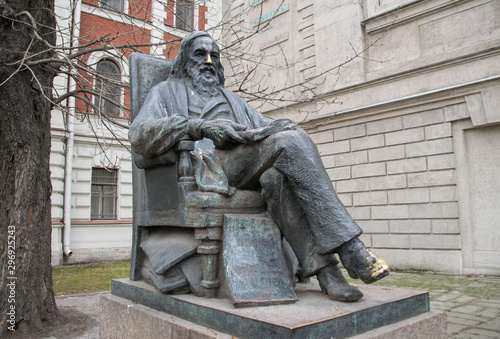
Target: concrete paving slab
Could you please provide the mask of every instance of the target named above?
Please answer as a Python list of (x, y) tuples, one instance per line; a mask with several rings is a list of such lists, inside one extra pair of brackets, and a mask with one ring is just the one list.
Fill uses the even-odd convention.
[(500, 333), (500, 320), (497, 318), (490, 320), (480, 324), (476, 327), (493, 331), (497, 331), (497, 333)]
[(498, 332), (496, 331), (492, 331), (478, 328), (474, 328), (472, 329), (466, 330), (465, 333), (466, 333), (479, 336), (482, 338), (498, 338)]
[(449, 336), (460, 333), (461, 332), (465, 330), (470, 328), (470, 326), (466, 325), (457, 324), (448, 322), (448, 324), (447, 331)]
[(453, 314), (449, 312), (447, 313), (448, 317), (448, 323), (450, 324), (459, 325), (463, 325), (464, 327), (477, 326), (483, 323), (483, 319), (477, 318), (473, 318), (469, 316), (469, 318), (459, 317), (453, 316)]
[(468, 304), (466, 305), (460, 306), (453, 308), (454, 313), (455, 312), (467, 314), (478, 314), (478, 312), (482, 311), (484, 308), (480, 306), (477, 306)]

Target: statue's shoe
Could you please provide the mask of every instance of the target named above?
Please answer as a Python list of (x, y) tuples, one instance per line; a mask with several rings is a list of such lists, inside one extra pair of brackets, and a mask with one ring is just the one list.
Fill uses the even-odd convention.
[(350, 285), (345, 279), (340, 269), (337, 265), (329, 265), (321, 270), (317, 275), (318, 280), (322, 291), (326, 294), (332, 299), (338, 301), (349, 302), (353, 302), (357, 301), (363, 297), (363, 293), (359, 289), (355, 287)]
[(381, 279), (389, 274), (389, 267), (386, 261), (372, 252), (371, 250), (367, 249), (359, 239), (355, 238), (341, 248), (338, 252), (341, 262), (348, 272), (349, 276), (354, 279), (360, 278), (366, 285), (372, 283)]

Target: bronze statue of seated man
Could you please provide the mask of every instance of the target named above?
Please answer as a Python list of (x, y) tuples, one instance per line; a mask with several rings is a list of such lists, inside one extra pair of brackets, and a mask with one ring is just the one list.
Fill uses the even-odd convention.
[(219, 47), (207, 32), (193, 32), (182, 41), (178, 55), (175, 59), (169, 79), (155, 86), (149, 93), (138, 115), (130, 126), (129, 138), (135, 152), (145, 157), (161, 155), (182, 139), (200, 140), (200, 159), (210, 159), (211, 167), (217, 168), (217, 175), (224, 176), (223, 180), (211, 180), (221, 185), (199, 188), (230, 195), (235, 188), (260, 190), (267, 203), (268, 210), (299, 260), (303, 277), (317, 275), (322, 290), (335, 300), (346, 301), (358, 301), (363, 295), (358, 289), (348, 284), (339, 269), (336, 254), (352, 278), (359, 278), (365, 283), (373, 283), (390, 273), (386, 262), (368, 250), (359, 238), (362, 230), (351, 217), (339, 199), (327, 174), (315, 145), (306, 133), (289, 119), (269, 120), (264, 117), (234, 93), (224, 88), (224, 76)]

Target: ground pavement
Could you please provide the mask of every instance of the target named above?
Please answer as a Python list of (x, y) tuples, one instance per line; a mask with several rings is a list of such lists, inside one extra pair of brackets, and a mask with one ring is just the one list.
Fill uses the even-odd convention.
[(500, 277), (468, 276), (453, 276), (429, 274), (392, 272), (388, 277), (377, 283), (378, 285), (397, 286), (410, 286), (429, 291), (431, 302), (431, 309), (445, 311), (447, 315), (449, 338), (500, 338)]
[[(389, 276), (376, 283), (377, 285), (424, 289), (429, 291), (431, 300), (431, 309), (446, 311), (448, 318), (448, 333), (450, 338), (500, 338), (500, 277), (468, 276), (454, 276), (414, 273), (391, 272)], [(87, 321), (82, 322), (76, 332), (69, 327), (67, 335), (60, 330), (49, 334), (45, 338), (57, 339), (76, 338), (98, 338), (99, 301), (99, 297), (104, 293), (58, 297), (56, 300), (61, 314), (80, 314), (79, 319), (83, 319), (83, 315), (87, 316)]]

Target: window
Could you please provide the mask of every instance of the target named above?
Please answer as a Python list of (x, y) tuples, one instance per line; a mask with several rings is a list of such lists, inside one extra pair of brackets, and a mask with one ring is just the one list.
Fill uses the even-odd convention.
[(100, 3), (100, 7), (117, 11), (123, 11), (123, 0), (101, 0)]
[(116, 207), (117, 201), (117, 170), (115, 169), (110, 170), (102, 168), (92, 168), (91, 197), (91, 220), (104, 220), (117, 219)]
[(181, 29), (188, 31), (193, 31), (193, 24), (194, 4), (192, 0), (177, 0), (176, 3), (176, 10), (175, 8), (176, 14), (175, 27)]
[[(120, 103), (120, 90), (116, 82), (121, 80), (119, 67), (116, 63), (110, 60), (105, 59), (98, 62), (96, 69), (99, 76), (96, 79), (96, 85), (95, 89), (97, 93), (94, 98), (94, 104), (98, 107), (100, 111), (108, 116), (116, 117), (120, 116), (120, 107), (105, 98), (110, 99), (117, 103)], [(109, 79), (110, 81), (104, 80)]]

